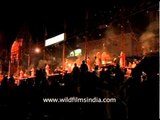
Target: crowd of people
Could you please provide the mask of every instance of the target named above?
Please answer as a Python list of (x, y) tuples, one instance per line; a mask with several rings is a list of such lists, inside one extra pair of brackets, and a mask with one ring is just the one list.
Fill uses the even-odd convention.
[[(152, 56), (146, 57), (132, 70), (131, 76), (125, 79), (126, 69), (122, 69), (118, 63), (116, 66), (111, 65), (103, 66), (101, 71), (98, 71), (98, 66), (95, 66), (94, 71), (90, 72), (84, 60), (79, 68), (76, 63), (75, 63), (71, 73), (60, 74), (58, 75), (46, 77), (46, 73), (45, 69), (37, 69), (35, 74), (36, 78), (31, 78), (25, 79), (20, 81), (19, 85), (16, 84), (13, 75), (9, 79), (6, 75), (1, 82), (0, 89), (0, 109), (1, 117), (6, 119), (9, 117), (24, 119), (41, 119), (45, 120), (50, 118), (58, 120), (66, 120), (70, 119), (85, 120), (95, 119), (99, 120), (116, 119), (131, 119), (146, 118), (150, 117), (153, 119), (158, 117), (158, 88), (159, 70), (158, 72), (159, 60), (156, 54)], [(116, 98), (116, 103), (44, 103), (42, 98), (61, 98), (64, 97), (85, 97), (112, 98)]]

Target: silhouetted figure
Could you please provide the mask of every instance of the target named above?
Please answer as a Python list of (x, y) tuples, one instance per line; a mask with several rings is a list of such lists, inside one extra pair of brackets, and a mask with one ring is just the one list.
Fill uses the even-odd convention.
[(76, 63), (75, 62), (74, 67), (72, 71), (72, 74), (73, 80), (78, 82), (79, 77), (80, 73), (80, 70)]
[(3, 80), (1, 82), (2, 89), (6, 89), (8, 86), (8, 80), (7, 76), (4, 76)]
[[(130, 85), (128, 92), (129, 90), (128, 108), (128, 112), (129, 112), (128, 116), (130, 116), (127, 118), (135, 119), (139, 118), (141, 119), (146, 118), (157, 119), (158, 117), (158, 107), (159, 99), (158, 101), (159, 93), (159, 77), (157, 73), (159, 73), (159, 53), (150, 53), (144, 57), (139, 64), (136, 65), (132, 72), (132, 79), (130, 80), (129, 87)], [(143, 72), (145, 72), (147, 77), (144, 81), (141, 81), (141, 77), (143, 74)]]
[(115, 80), (117, 87), (118, 85), (119, 87), (120, 83), (121, 85), (124, 80), (124, 73), (122, 71), (122, 69), (121, 69), (119, 64), (117, 64), (114, 72), (115, 72)]
[(80, 68), (81, 73), (85, 73), (84, 74), (88, 72), (88, 67), (86, 63), (85, 64), (85, 60), (83, 60), (81, 65)]
[(15, 84), (15, 80), (12, 74), (8, 80), (9, 86), (10, 91), (11, 90), (15, 89), (17, 85)]
[(45, 69), (38, 69), (40, 70), (36, 70), (36, 72), (35, 85), (38, 86), (44, 84), (46, 81), (46, 74)]

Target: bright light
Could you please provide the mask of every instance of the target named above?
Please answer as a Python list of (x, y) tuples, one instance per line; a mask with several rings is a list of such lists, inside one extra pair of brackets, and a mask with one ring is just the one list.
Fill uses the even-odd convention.
[(82, 54), (82, 50), (81, 49), (77, 49), (75, 50), (71, 52), (70, 51), (70, 56), (78, 56)]
[(69, 62), (68, 67), (71, 67), (71, 64)]
[(45, 46), (47, 46), (60, 42), (64, 40), (64, 33), (61, 34), (56, 36), (48, 39), (46, 40), (45, 41)]
[(40, 48), (35, 48), (35, 52), (38, 53), (40, 53)]

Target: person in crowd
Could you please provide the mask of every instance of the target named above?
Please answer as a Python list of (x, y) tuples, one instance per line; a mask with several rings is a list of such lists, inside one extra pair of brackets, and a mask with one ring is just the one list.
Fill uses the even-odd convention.
[(81, 65), (80, 68), (80, 72), (83, 73), (87, 73), (88, 71), (88, 67), (86, 63), (85, 64), (85, 60), (83, 60)]

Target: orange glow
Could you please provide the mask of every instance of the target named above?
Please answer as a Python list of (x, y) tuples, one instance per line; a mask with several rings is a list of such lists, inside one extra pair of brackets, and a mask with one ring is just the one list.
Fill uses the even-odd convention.
[(40, 48), (35, 48), (35, 52), (38, 53), (40, 53)]
[(36, 70), (37, 69), (33, 68), (31, 70), (31, 75), (32, 77), (36, 75)]
[(50, 66), (47, 64), (45, 67), (45, 69), (47, 76), (50, 75)]
[(22, 69), (20, 72), (20, 77), (19, 75), (20, 79), (23, 78), (24, 78), (24, 73)]
[(125, 53), (121, 51), (120, 56), (120, 67), (123, 68), (125, 67), (125, 62), (126, 58)]
[(134, 61), (132, 64), (132, 68), (135, 68), (136, 67), (136, 63)]
[(3, 75), (0, 75), (0, 83), (3, 79)]
[(102, 61), (102, 65), (106, 64), (106, 61)]

